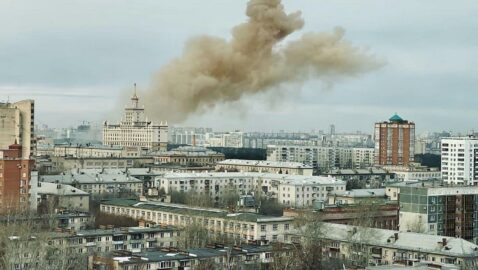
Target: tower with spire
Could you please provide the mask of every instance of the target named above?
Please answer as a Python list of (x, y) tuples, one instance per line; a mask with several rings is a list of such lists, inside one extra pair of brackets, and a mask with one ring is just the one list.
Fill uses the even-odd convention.
[(135, 82), (133, 90), (133, 94), (131, 98), (131, 104), (125, 107), (123, 116), (119, 124), (111, 124), (105, 122), (103, 130), (103, 144), (110, 146), (131, 146), (149, 149), (164, 149), (167, 147), (168, 137), (168, 129), (167, 122), (162, 122), (158, 125), (147, 119), (145, 112), (144, 106), (140, 106)]

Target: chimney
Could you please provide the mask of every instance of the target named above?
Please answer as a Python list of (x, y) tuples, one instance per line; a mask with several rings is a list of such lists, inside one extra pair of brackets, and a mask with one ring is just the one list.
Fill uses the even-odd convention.
[(398, 232), (394, 233), (395, 242), (396, 241), (398, 240)]
[(444, 238), (442, 240), (443, 247), (445, 247), (447, 244), (447, 240), (448, 239)]

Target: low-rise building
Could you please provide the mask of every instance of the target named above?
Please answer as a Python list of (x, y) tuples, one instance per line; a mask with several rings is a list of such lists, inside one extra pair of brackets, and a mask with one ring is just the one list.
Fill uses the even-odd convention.
[(155, 186), (163, 188), (168, 193), (175, 191), (181, 191), (186, 192), (191, 191), (209, 194), (211, 198), (218, 199), (232, 191), (241, 195), (258, 193), (275, 199), (281, 204), (292, 207), (312, 207), (317, 201), (326, 202), (329, 192), (336, 191), (345, 191), (346, 183), (331, 177), (293, 175), (251, 172), (214, 172), (210, 173), (167, 173), (160, 177), (160, 182)]
[(47, 182), (50, 183), (71, 185), (94, 196), (117, 196), (129, 194), (139, 196), (143, 194), (143, 181), (140, 180), (130, 175), (126, 171), (118, 170), (73, 170), (68, 172), (56, 175), (45, 175), (39, 176), (39, 183)]
[(127, 147), (108, 145), (89, 145), (91, 144), (81, 145), (82, 144), (74, 145), (69, 144), (67, 145), (55, 145), (53, 148), (53, 156), (62, 157), (87, 158), (97, 158), (114, 157), (118, 158), (123, 157), (136, 157), (141, 156), (141, 149), (138, 147)]
[(58, 183), (41, 182), (43, 183), (32, 183), (30, 194), (30, 199), (32, 203), (31, 208), (34, 210), (38, 210), (38, 208), (43, 208), (43, 210), (47, 210), (63, 209), (89, 212), (89, 206), (90, 194), (72, 186)]
[(333, 205), (335, 204), (338, 205), (357, 204), (366, 203), (372, 204), (373, 203), (385, 203), (388, 199), (386, 195), (385, 188), (381, 189), (354, 189), (347, 191), (335, 191), (330, 193), (328, 204)]
[(348, 169), (332, 170), (322, 175), (329, 175), (338, 179), (346, 181), (351, 180), (357, 180), (361, 181), (376, 180), (382, 182), (388, 181), (395, 178), (395, 174), (389, 171), (379, 168), (370, 168), (366, 169)]
[(116, 252), (102, 256), (89, 256), (89, 262), (88, 269), (95, 270), (121, 270), (144, 269), (169, 269), (173, 270), (186, 269), (203, 269), (200, 267), (209, 267), (206, 269), (256, 269), (260, 267), (265, 267), (272, 262), (279, 252), (283, 256), (287, 256), (293, 247), (289, 245), (284, 245), (280, 249), (269, 245), (247, 244), (232, 247), (216, 244), (201, 248), (197, 248), (182, 250), (175, 248), (170, 248), (133, 254), (129, 252)]
[(218, 162), (222, 161), (226, 158), (224, 154), (201, 147), (191, 146), (183, 146), (166, 152), (162, 152), (150, 153), (149, 155), (154, 157), (154, 165), (163, 164), (172, 164), (190, 166), (212, 166)]
[[(461, 238), (450, 237), (408, 232), (402, 232), (391, 230), (368, 228), (348, 225), (328, 223), (321, 223), (320, 228), (321, 233), (315, 236), (322, 247), (323, 255), (331, 257), (340, 258), (349, 266), (362, 267), (369, 265), (388, 265), (399, 264), (411, 266), (415, 264), (426, 263), (431, 266), (443, 263), (456, 265), (461, 267), (461, 269), (476, 269), (478, 260), (478, 246)], [(296, 235), (291, 237), (291, 241), (296, 242), (300, 242), (301, 236)], [(428, 269), (441, 269), (431, 267)]]
[(209, 208), (201, 208), (175, 204), (145, 201), (122, 199), (115, 199), (101, 202), (100, 207), (100, 212), (121, 216), (126, 216), (136, 219), (140, 219), (158, 224), (183, 227), (189, 224), (201, 224), (213, 235), (225, 237), (230, 239), (255, 240), (284, 241), (284, 234), (292, 229), (292, 225), (293, 219), (288, 217), (275, 217), (246, 212), (230, 213), (226, 210)]
[(419, 165), (421, 164), (416, 163), (412, 163), (408, 166), (387, 166), (381, 167), (384, 169), (395, 174), (394, 179), (398, 181), (421, 181), (433, 179), (441, 179), (441, 171), (437, 168), (431, 168), (424, 166)]
[(223, 161), (217, 162), (215, 167), (216, 171), (228, 171), (251, 172), (256, 172), (273, 173), (282, 174), (301, 175), (312, 176), (313, 172), (313, 167), (297, 162), (280, 162), (272, 161), (250, 160), (228, 159)]
[(74, 169), (123, 169), (127, 168), (140, 167), (153, 164), (153, 158), (144, 156), (138, 157), (54, 157), (49, 158), (51, 166), (51, 171), (58, 172), (62, 172)]

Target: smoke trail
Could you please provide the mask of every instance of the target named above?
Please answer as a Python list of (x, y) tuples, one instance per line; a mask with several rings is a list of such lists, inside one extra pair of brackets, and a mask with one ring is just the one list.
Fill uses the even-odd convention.
[(302, 81), (314, 78), (328, 80), (343, 76), (350, 76), (371, 70), (380, 66), (377, 60), (363, 49), (355, 47), (343, 39), (344, 30), (338, 28), (332, 33), (307, 33), (297, 40), (288, 43), (279, 48), (277, 45), (287, 36), (303, 27), (304, 23), (299, 12), (287, 14), (280, 0), (249, 0), (246, 12), (249, 20), (233, 28), (231, 40), (227, 41), (218, 37), (204, 36), (197, 37), (188, 41), (181, 56), (163, 67), (153, 79), (153, 84), (146, 96), (146, 107), (151, 114), (173, 123), (183, 121), (192, 113), (204, 111), (221, 103), (239, 100), (242, 96), (270, 90), (284, 83)]

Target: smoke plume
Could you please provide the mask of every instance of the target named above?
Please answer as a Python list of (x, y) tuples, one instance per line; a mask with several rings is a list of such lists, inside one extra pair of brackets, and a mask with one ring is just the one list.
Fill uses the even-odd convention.
[(188, 41), (181, 56), (163, 67), (153, 79), (153, 83), (146, 95), (146, 107), (150, 114), (171, 122), (181, 122), (193, 113), (200, 113), (220, 103), (240, 100), (244, 96), (271, 90), (286, 82), (299, 82), (309, 79), (322, 79), (326, 81), (345, 76), (352, 76), (376, 68), (381, 64), (372, 56), (363, 49), (356, 47), (344, 40), (344, 30), (339, 28), (330, 33), (307, 33), (297, 40), (283, 44), (279, 43), (290, 34), (302, 28), (304, 23), (300, 12), (286, 13), (280, 0), (249, 0), (246, 12), (249, 20), (233, 28), (231, 40), (208, 36), (199, 36)]

